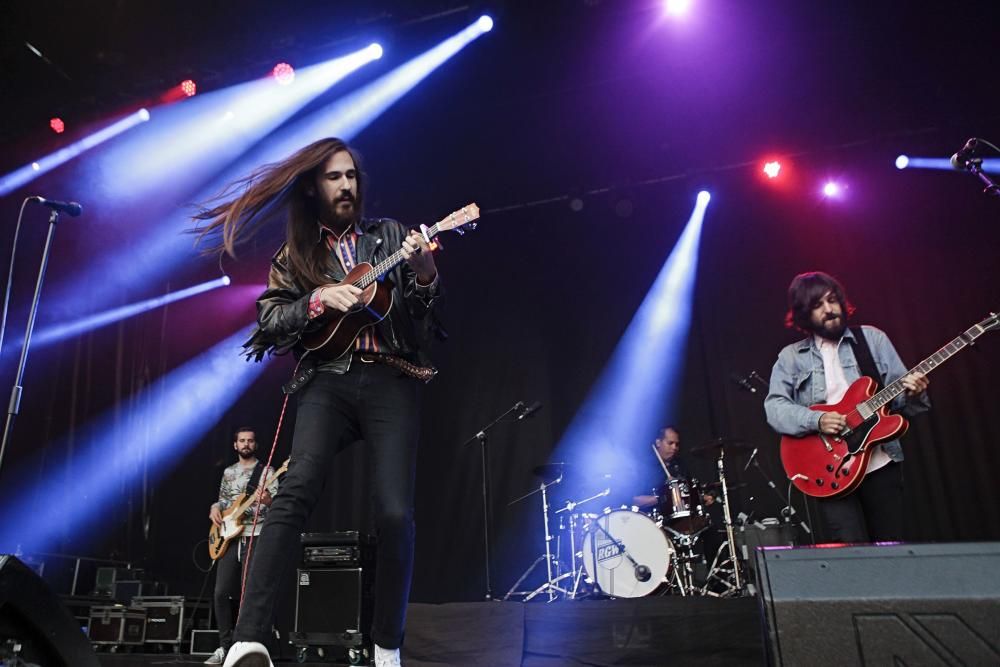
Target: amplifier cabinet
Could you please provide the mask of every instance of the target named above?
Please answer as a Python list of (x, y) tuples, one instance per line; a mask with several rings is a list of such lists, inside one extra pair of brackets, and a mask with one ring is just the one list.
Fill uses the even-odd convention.
[(146, 614), (146, 626), (145, 643), (168, 644), (182, 644), (184, 632), (184, 610), (185, 600), (183, 596), (140, 596), (133, 599), (132, 603), (133, 607), (144, 610)]
[(294, 644), (318, 645), (360, 646), (369, 631), (372, 615), (372, 589), (369, 571), (361, 568), (309, 568), (297, 570), (296, 606), (294, 628), (291, 638)]
[(146, 615), (144, 610), (124, 607), (120, 605), (111, 606), (95, 606), (91, 608), (88, 627), (88, 637), (93, 645), (141, 645), (145, 640)]

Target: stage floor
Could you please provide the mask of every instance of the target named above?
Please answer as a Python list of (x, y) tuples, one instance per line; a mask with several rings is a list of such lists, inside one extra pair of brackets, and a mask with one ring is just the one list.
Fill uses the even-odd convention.
[[(651, 598), (545, 603), (490, 602), (409, 605), (403, 660), (405, 667), (557, 667), (574, 665), (656, 667), (667, 665), (696, 665), (703, 667), (741, 665), (764, 665), (765, 658), (758, 602), (753, 598), (732, 599), (659, 597)], [(165, 654), (100, 654), (104, 667), (182, 664), (200, 664), (205, 657)], [(328, 665), (332, 662), (298, 662), (290, 647), (273, 661), (278, 664)]]

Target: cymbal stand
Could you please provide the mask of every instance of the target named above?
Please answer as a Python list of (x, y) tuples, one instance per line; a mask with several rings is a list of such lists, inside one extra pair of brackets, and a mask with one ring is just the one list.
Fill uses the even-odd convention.
[(698, 591), (694, 584), (694, 571), (691, 563), (700, 558), (694, 553), (694, 548), (702, 532), (707, 531), (707, 526), (691, 534), (678, 531), (668, 525), (664, 524), (662, 528), (669, 532), (671, 541), (675, 547), (675, 552), (672, 556), (675, 562), (674, 573), (675, 585), (680, 595), (685, 596), (694, 594)]
[[(702, 592), (706, 595), (722, 597), (734, 595), (742, 595), (744, 591), (743, 581), (741, 575), (741, 567), (737, 553), (724, 466), (725, 449), (720, 447), (717, 465), (720, 486), (722, 491), (724, 524), (726, 529), (727, 539), (720, 547), (714, 558)], [(714, 581), (718, 581), (727, 589), (721, 594), (708, 590), (709, 585)], [(728, 555), (720, 561), (724, 549)]]
[[(507, 592), (502, 599), (506, 601), (515, 595), (524, 595), (523, 601), (527, 601), (543, 592), (548, 592), (549, 602), (554, 601), (559, 593), (566, 594), (565, 590), (557, 586), (553, 571), (553, 557), (551, 547), (551, 543), (554, 538), (550, 531), (549, 516), (549, 508), (547, 496), (547, 489), (551, 486), (558, 484), (562, 481), (563, 477), (561, 472), (558, 478), (548, 483), (543, 482), (538, 489), (516, 499), (509, 504), (512, 504), (539, 491), (542, 499), (543, 523), (545, 540), (545, 552), (536, 559)], [(543, 560), (546, 564), (547, 580), (543, 585), (533, 591), (518, 591), (517, 589)]]

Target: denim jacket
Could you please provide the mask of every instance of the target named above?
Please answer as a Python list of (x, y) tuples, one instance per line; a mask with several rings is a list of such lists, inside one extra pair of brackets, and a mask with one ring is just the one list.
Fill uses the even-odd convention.
[[(764, 403), (768, 424), (780, 434), (799, 436), (817, 432), (821, 413), (808, 409), (809, 406), (826, 402), (826, 382), (822, 354), (811, 336), (782, 349), (772, 370), (769, 391)], [(905, 375), (907, 371), (893, 345), (884, 332), (877, 328), (865, 324), (862, 328), (883, 387)], [(861, 375), (850, 340), (854, 340), (854, 333), (849, 328), (844, 334), (838, 352), (846, 380), (851, 383)], [(900, 411), (907, 417), (929, 410), (929, 398), (925, 392), (909, 399), (902, 393), (889, 406), (892, 411)], [(903, 460), (903, 453), (898, 439), (883, 443), (883, 449), (891, 459), (898, 462)]]

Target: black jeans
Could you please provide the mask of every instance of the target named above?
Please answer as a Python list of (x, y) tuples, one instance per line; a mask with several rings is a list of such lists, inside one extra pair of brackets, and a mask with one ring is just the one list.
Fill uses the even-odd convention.
[(827, 539), (831, 541), (859, 543), (889, 541), (901, 541), (903, 537), (903, 483), (902, 464), (890, 463), (866, 476), (857, 490), (845, 497), (818, 500), (817, 504), (827, 530)]
[(222, 557), (217, 560), (215, 565), (216, 575), (214, 594), (214, 607), (220, 635), (220, 644), (227, 652), (233, 643), (233, 632), (240, 598), (242, 582), (242, 563), (238, 555), (246, 553), (246, 540), (242, 538), (230, 543)]
[(236, 641), (264, 641), (271, 627), (278, 584), (301, 557), (300, 535), (310, 513), (316, 504), (335, 453), (356, 440), (363, 439), (370, 450), (373, 467), (373, 489), (377, 545), (372, 640), (386, 649), (401, 646), (412, 573), (415, 528), (413, 514), (416, 456), (419, 425), (418, 382), (382, 364), (364, 363), (355, 357), (347, 374), (319, 373), (298, 393), (298, 408), (289, 469), (270, 508), (262, 533), (255, 541), (245, 594), (234, 636)]

